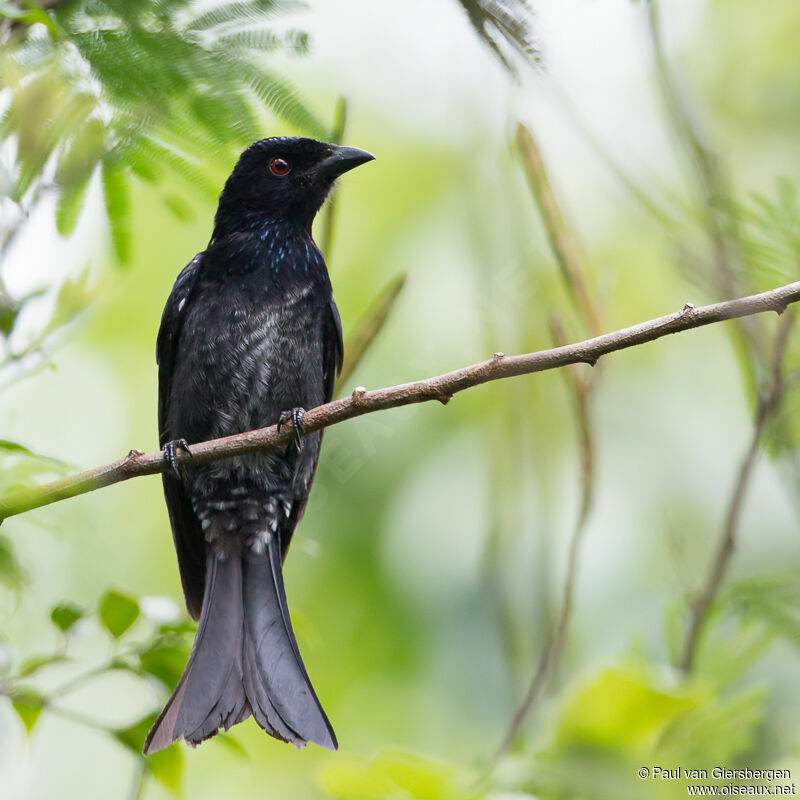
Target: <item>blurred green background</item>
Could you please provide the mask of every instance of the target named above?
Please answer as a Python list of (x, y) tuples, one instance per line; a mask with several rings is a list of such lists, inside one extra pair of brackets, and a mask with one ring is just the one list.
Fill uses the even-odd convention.
[[(300, 649), (341, 744), (340, 752), (297, 751), (266, 736), (250, 721), (193, 751), (178, 745), (146, 763), (139, 758), (141, 722), (158, 709), (177, 678), (188, 643), (178, 573), (159, 479), (137, 479), (9, 519), (0, 532), (0, 799), (51, 798), (207, 798), (669, 798), (686, 796), (686, 782), (636, 778), (639, 767), (799, 769), (800, 593), (798, 538), (798, 333), (785, 324), (777, 403), (770, 407), (779, 321), (771, 317), (713, 326), (609, 356), (598, 373), (555, 371), (486, 385), (456, 396), (447, 407), (432, 403), (372, 414), (327, 430), (315, 488), (286, 565), (286, 584)], [(161, 310), (177, 273), (208, 240), (217, 192), (243, 144), (265, 134), (329, 135), (340, 96), (347, 99), (346, 141), (373, 151), (378, 160), (341, 181), (328, 260), (347, 340), (374, 312), (376, 299), (403, 274), (407, 283), (347, 385), (375, 388), (433, 375), (492, 356), (551, 347), (555, 338), (586, 339), (593, 326), (554, 257), (515, 136), (522, 121), (538, 143), (600, 330), (608, 331), (678, 309), (793, 282), (800, 263), (800, 48), (800, 5), (782, 0), (763, 6), (741, 0), (564, 0), (531, 4), (413, 0), (242, 4), (237, 19), (185, 23), (231, 4), (76, 2), (43, 11), (3, 2), (2, 40), (0, 394), (2, 492), (157, 446), (154, 346)], [(503, 756), (495, 757), (561, 615), (569, 549), (580, 518), (584, 419), (590, 420), (592, 501), (580, 530), (575, 590), (561, 655)], [(707, 580), (749, 447), (756, 456), (742, 488), (735, 552), (700, 633), (690, 671), (679, 669), (694, 601)], [(474, 8), (522, 16), (541, 58), (517, 51), (490, 20), (484, 30), (514, 68), (515, 76), (469, 22)], [(587, 392), (587, 416), (576, 413), (575, 397)]]

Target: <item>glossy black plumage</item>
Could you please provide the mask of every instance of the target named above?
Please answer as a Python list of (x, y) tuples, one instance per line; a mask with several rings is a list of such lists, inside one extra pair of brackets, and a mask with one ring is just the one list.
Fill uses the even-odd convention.
[[(242, 154), (221, 195), (211, 242), (180, 274), (165, 307), (158, 338), (160, 442), (168, 450), (175, 441), (197, 442), (275, 424), (290, 409), (313, 407), (330, 400), (342, 357), (341, 326), (324, 260), (311, 237), (311, 223), (338, 175), (373, 158), (366, 152), (299, 138), (283, 138), (258, 141)], [(199, 624), (191, 656), (176, 690), (148, 736), (144, 753), (154, 752), (181, 738), (195, 744), (251, 715), (272, 736), (301, 746), (310, 741), (335, 749), (336, 738), (311, 686), (293, 634), (283, 585), (282, 566), (294, 529), (302, 516), (319, 456), (321, 433), (304, 436), (299, 447), (227, 459), (209, 465), (184, 467), (180, 475), (165, 473), (163, 480), (187, 607)]]

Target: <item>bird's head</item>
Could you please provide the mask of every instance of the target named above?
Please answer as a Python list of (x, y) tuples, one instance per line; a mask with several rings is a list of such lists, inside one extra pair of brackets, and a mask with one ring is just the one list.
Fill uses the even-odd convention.
[(220, 196), (216, 219), (216, 229), (228, 231), (240, 229), (243, 221), (288, 221), (310, 228), (313, 218), (324, 202), (336, 179), (346, 172), (375, 158), (371, 154), (358, 148), (335, 145), (301, 137), (277, 137), (257, 141), (242, 153)]

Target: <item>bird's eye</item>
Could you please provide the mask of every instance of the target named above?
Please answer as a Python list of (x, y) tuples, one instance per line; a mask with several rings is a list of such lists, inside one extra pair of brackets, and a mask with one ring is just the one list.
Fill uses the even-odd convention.
[(269, 167), (272, 173), (277, 176), (284, 176), (290, 172), (291, 166), (289, 162), (282, 158), (273, 158), (270, 162)]

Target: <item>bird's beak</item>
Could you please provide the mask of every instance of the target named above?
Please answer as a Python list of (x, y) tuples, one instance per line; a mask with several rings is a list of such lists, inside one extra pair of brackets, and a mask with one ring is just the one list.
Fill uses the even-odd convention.
[(358, 148), (345, 146), (333, 146), (331, 155), (318, 164), (316, 172), (323, 178), (333, 180), (350, 170), (374, 159), (373, 155), (366, 151)]

